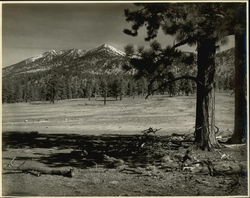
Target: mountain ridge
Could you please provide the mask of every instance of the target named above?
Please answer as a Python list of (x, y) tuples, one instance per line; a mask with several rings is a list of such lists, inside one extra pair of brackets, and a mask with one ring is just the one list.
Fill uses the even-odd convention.
[[(36, 56), (28, 58), (15, 64), (5, 67), (2, 71), (3, 77), (11, 77), (16, 76), (20, 74), (40, 72), (47, 71), (55, 68), (68, 71), (71, 68), (79, 69), (80, 72), (96, 74), (104, 72), (108, 73), (112, 73), (112, 69), (116, 73), (122, 72), (122, 66), (125, 62), (124, 57), (125, 57), (125, 53), (105, 43), (95, 48), (89, 50), (77, 49), (75, 48), (59, 50), (50, 50)], [(217, 71), (216, 75), (220, 77), (224, 73), (232, 78), (234, 70), (234, 47), (226, 50), (216, 53), (216, 65)], [(196, 70), (195, 66), (193, 69)]]
[(102, 44), (96, 47), (89, 50), (81, 49), (77, 48), (65, 49), (60, 49), (58, 50), (52, 49), (42, 53), (35, 56), (30, 57), (16, 63), (9, 65), (5, 66), (3, 69), (16, 65), (21, 63), (26, 62), (26, 64), (36, 61), (36, 60), (41, 58), (45, 56), (52, 55), (60, 55), (64, 54), (68, 52), (74, 52), (80, 54), (78, 55), (83, 55), (87, 53), (93, 52), (97, 50), (102, 50), (100, 49), (107, 48), (111, 50), (109, 51), (113, 51), (113, 52), (123, 56), (125, 55), (125, 52), (121, 51), (110, 45), (105, 43)]
[[(50, 50), (36, 56), (28, 58), (15, 64), (10, 65), (3, 68), (3, 76), (8, 76), (13, 75), (13, 76), (27, 72), (28, 73), (32, 73), (32, 72), (49, 70), (55, 67), (61, 66), (65, 67), (69, 67), (74, 64), (83, 64), (87, 65), (98, 62), (102, 62), (106, 65), (104, 62), (111, 62), (116, 59), (122, 59), (125, 55), (125, 53), (117, 49), (110, 45), (106, 44), (103, 44), (99, 46), (90, 50), (76, 49), (75, 48), (63, 50)], [(106, 60), (103, 59), (110, 59), (110, 61)]]

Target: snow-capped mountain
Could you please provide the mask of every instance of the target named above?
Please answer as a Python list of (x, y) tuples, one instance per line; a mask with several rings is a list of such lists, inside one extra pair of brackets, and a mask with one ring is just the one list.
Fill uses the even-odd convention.
[(125, 53), (107, 44), (103, 44), (95, 48), (87, 51), (80, 49), (58, 50), (51, 50), (43, 53), (34, 57), (29, 58), (16, 64), (3, 68), (3, 76), (16, 76), (20, 74), (41, 72), (43, 71), (47, 71), (53, 68), (54, 69), (58, 68), (63, 69), (64, 67), (67, 71), (70, 68), (76, 67), (80, 70), (85, 72), (88, 70), (93, 70), (96, 72), (105, 69), (110, 70), (114, 69), (121, 68), (121, 64), (122, 60), (125, 55)]
[[(126, 62), (125, 53), (117, 49), (110, 45), (106, 44), (102, 44), (102, 45), (87, 51), (80, 49), (56, 50), (51, 50), (43, 53), (34, 57), (29, 58), (16, 64), (3, 68), (3, 78), (14, 78), (20, 76), (20, 75), (25, 76), (26, 74), (33, 75), (39, 74), (42, 72), (47, 72), (51, 70), (57, 71), (64, 72), (64, 74), (71, 73), (70, 76), (72, 73), (79, 74), (115, 74), (124, 72), (122, 68)], [(216, 76), (219, 78), (224, 78), (224, 73), (230, 76), (226, 78), (232, 78), (233, 74), (231, 71), (233, 71), (234, 62), (234, 49), (230, 49), (216, 54), (216, 61), (217, 69)]]
[(125, 53), (117, 49), (110, 45), (106, 44), (102, 44), (102, 45), (98, 47), (88, 51), (87, 54), (90, 53), (102, 52), (106, 52), (116, 55), (125, 56)]

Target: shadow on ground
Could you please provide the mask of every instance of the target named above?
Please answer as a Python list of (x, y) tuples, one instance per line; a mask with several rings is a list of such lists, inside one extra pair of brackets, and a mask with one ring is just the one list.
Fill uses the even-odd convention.
[[(55, 153), (49, 153), (45, 155), (39, 155), (39, 153), (33, 153), (37, 156), (32, 158), (32, 159), (43, 163), (49, 166), (54, 167), (68, 166), (85, 168), (99, 165), (107, 166), (107, 161), (104, 160), (104, 155), (122, 160), (131, 167), (145, 166), (149, 164), (156, 164), (161, 157), (165, 155), (168, 150), (174, 150), (179, 148), (183, 142), (170, 142), (170, 136), (142, 135), (106, 135), (96, 136), (72, 134), (40, 134), (37, 132), (24, 132), (15, 131), (11, 132), (3, 132), (3, 152), (9, 148), (24, 148), (28, 149), (39, 148), (44, 148), (58, 151)], [(157, 152), (152, 153), (152, 147), (158, 149)], [(28, 160), (27, 158), (23, 159), (17, 156), (17, 160)], [(71, 149), (71, 151), (65, 153), (65, 149)], [(188, 145), (188, 142), (184, 143)]]

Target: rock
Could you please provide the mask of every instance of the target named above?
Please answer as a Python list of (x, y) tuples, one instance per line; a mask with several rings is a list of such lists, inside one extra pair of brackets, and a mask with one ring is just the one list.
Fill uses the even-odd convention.
[(220, 135), (221, 136), (216, 136), (216, 139), (221, 143), (225, 143), (231, 138), (229, 137), (224, 137)]
[(200, 184), (202, 184), (206, 186), (211, 186), (211, 183), (203, 180), (197, 179), (195, 179), (196, 182)]
[(175, 160), (180, 161), (182, 161), (184, 156), (185, 155), (181, 153), (178, 153), (174, 154), (174, 156)]
[(244, 174), (246, 171), (247, 173), (246, 166), (243, 166), (239, 161), (238, 163), (233, 161), (219, 161), (217, 162), (213, 162), (213, 169), (214, 175), (227, 175), (240, 174)]
[(157, 167), (153, 166), (147, 166), (146, 169), (147, 171), (151, 171), (156, 172), (157, 171)]
[(165, 157), (162, 161), (160, 168), (165, 170), (168, 171), (178, 170), (180, 167), (179, 163), (171, 159), (166, 158)]
[(107, 155), (104, 155), (103, 161), (105, 162), (107, 167), (110, 168), (116, 168), (122, 166), (124, 166), (125, 162), (121, 159), (116, 159), (118, 158), (111, 157)]
[(226, 154), (222, 154), (221, 157), (222, 160), (229, 160), (230, 158), (230, 156)]
[(118, 183), (120, 182), (113, 180), (115, 181), (110, 181), (109, 184), (116, 185), (120, 184)]
[(196, 173), (202, 173), (207, 174), (209, 173), (208, 168), (199, 163), (195, 164), (193, 164), (189, 166), (185, 166), (183, 167), (183, 171), (187, 172)]
[(184, 137), (182, 136), (172, 136), (170, 139), (170, 141), (175, 142), (180, 142), (184, 141)]
[(93, 178), (91, 181), (92, 184), (100, 184), (102, 182), (101, 179), (97, 178)]
[(173, 163), (174, 162), (169, 155), (167, 155), (161, 158), (161, 162), (166, 163)]
[(189, 148), (192, 144), (186, 142), (182, 142), (182, 147), (187, 148)]

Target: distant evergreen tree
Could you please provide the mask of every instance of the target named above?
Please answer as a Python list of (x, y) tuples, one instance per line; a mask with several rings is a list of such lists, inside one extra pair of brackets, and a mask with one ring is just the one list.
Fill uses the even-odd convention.
[(45, 101), (47, 98), (47, 86), (43, 85), (42, 87), (41, 85), (40, 92), (40, 99), (41, 101)]
[(5, 82), (4, 84), (3, 82), (3, 94), (2, 92), (3, 97), (3, 101), (8, 103), (12, 103), (16, 102), (14, 96), (14, 89), (13, 85), (9, 82)]
[(126, 90), (125, 91), (126, 87), (126, 83), (125, 80), (121, 77), (119, 81), (119, 96), (120, 100), (122, 100)]
[(108, 82), (106, 78), (102, 76), (101, 80), (100, 78), (100, 83), (99, 88), (101, 95), (104, 99), (104, 105), (106, 105), (107, 97), (109, 89), (108, 88)]
[(59, 87), (58, 80), (58, 76), (55, 74), (51, 74), (47, 82), (47, 98), (50, 102), (54, 103), (58, 93), (58, 85)]
[(97, 79), (94, 79), (93, 82), (93, 91), (95, 99), (96, 99), (97, 95), (98, 97), (99, 91), (99, 83)]
[(67, 87), (66, 88), (67, 99), (72, 99), (72, 88), (70, 79), (67, 79), (66, 84)]
[(67, 99), (67, 83), (64, 76), (63, 77), (61, 80), (61, 86), (62, 84), (61, 90), (61, 95), (62, 93), (61, 98), (62, 99)]
[(128, 83), (128, 89), (127, 93), (129, 97), (133, 97), (134, 100), (136, 92), (137, 91), (136, 86), (136, 84), (134, 80), (132, 79), (130, 79)]
[[(176, 95), (177, 93), (177, 88), (176, 83), (174, 80), (173, 82), (167, 85), (167, 90), (169, 94), (170, 97), (171, 95), (171, 97)], [(171, 72), (170, 71), (167, 75), (167, 79), (170, 81), (174, 79), (175, 78), (173, 73)]]
[(193, 92), (192, 89), (192, 85), (191, 81), (183, 80), (182, 80), (180, 84), (180, 91), (187, 96)]
[(88, 100), (90, 100), (92, 96), (93, 90), (93, 83), (91, 79), (88, 79), (86, 83), (86, 94), (88, 98)]
[(137, 90), (138, 88), (137, 93), (139, 95), (140, 95), (144, 96), (147, 92), (147, 82), (146, 78), (143, 77), (141, 78), (137, 81)]
[(110, 91), (111, 96), (115, 98), (117, 100), (119, 95), (120, 89), (120, 84), (118, 79), (114, 79), (112, 83), (111, 82)]

